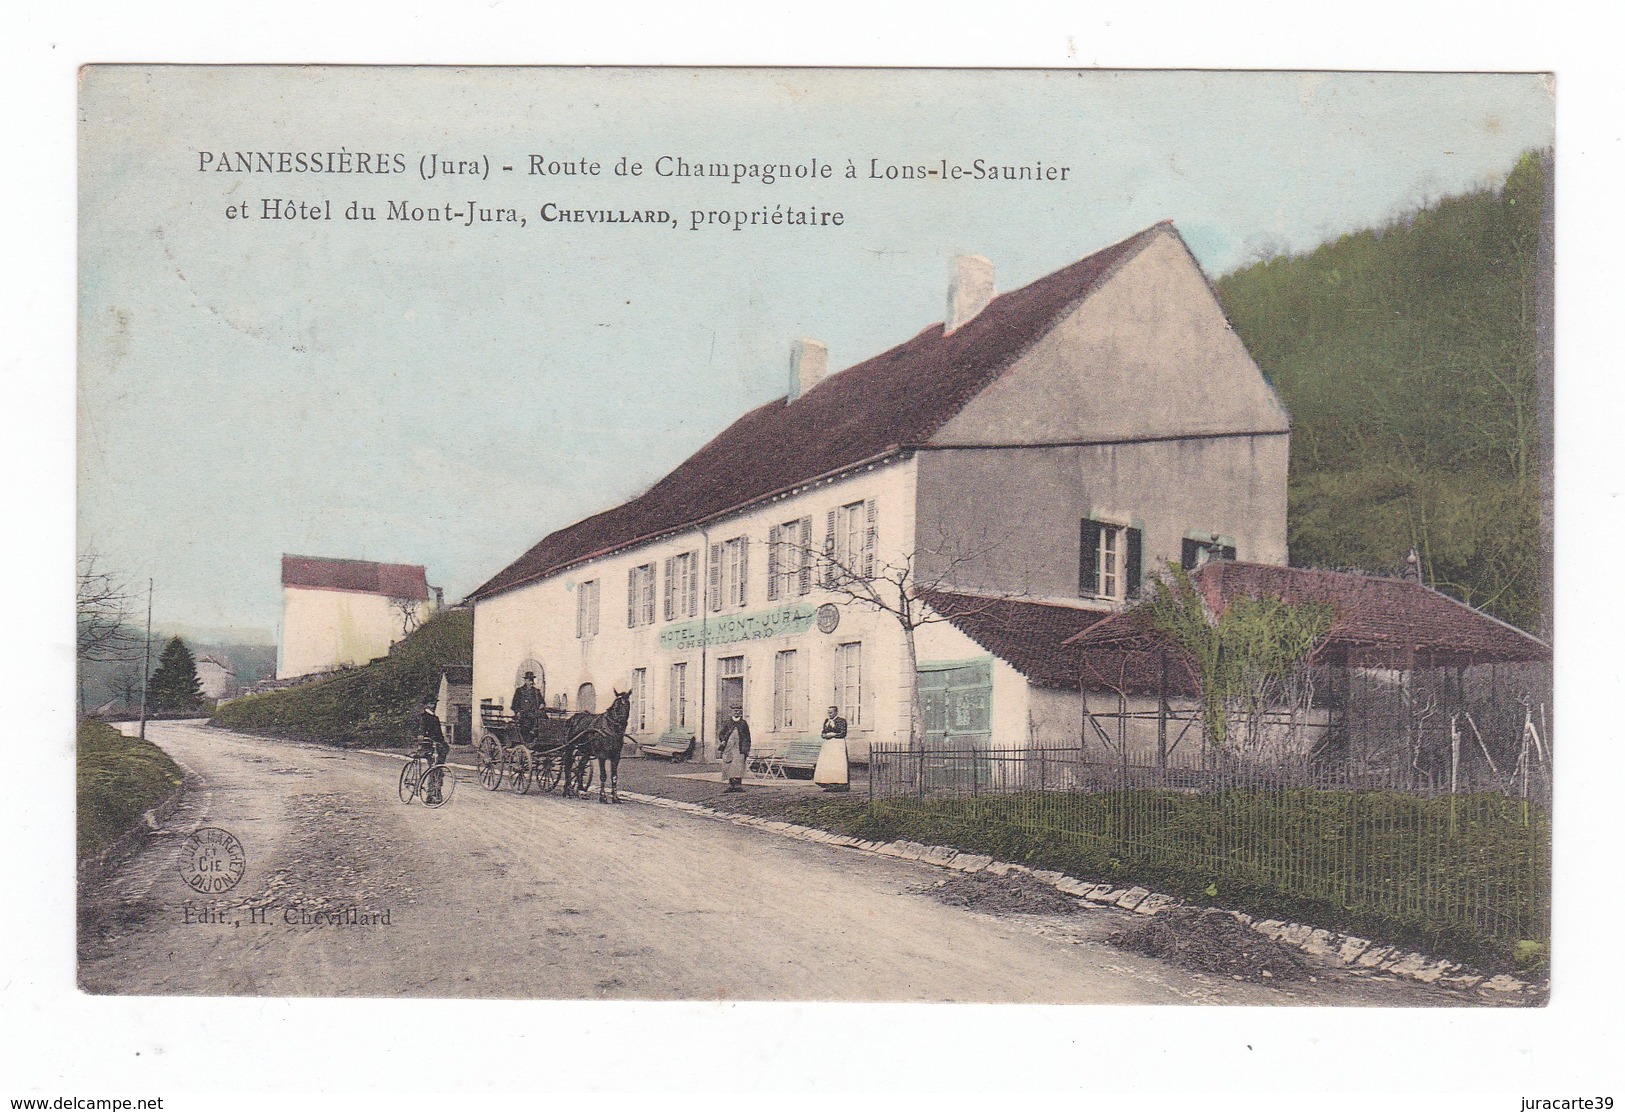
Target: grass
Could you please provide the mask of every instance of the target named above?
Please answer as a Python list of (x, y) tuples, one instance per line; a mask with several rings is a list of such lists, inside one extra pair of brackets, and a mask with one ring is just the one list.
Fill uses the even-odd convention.
[(443, 667), (470, 665), (472, 653), (472, 614), (467, 611), (446, 611), (435, 616), (397, 645), (389, 657), (321, 681), (232, 701), (219, 709), (211, 725), (350, 746), (403, 746), (416, 737), (416, 719), (424, 697), (437, 691)]
[(81, 861), (99, 853), (139, 821), (142, 814), (157, 804), (183, 782), (180, 770), (160, 749), (148, 742), (125, 736), (103, 722), (87, 720), (80, 722), (77, 735), (77, 830), (78, 856)]
[(1233, 792), (1205, 795), (1165, 792), (1097, 793), (1031, 792), (964, 798), (890, 801), (750, 798), (737, 809), (876, 841), (908, 840), (951, 847), (1092, 879), (1142, 885), (1194, 904), (1209, 904), (1360, 935), (1491, 969), (1537, 970), (1546, 960), (1549, 936), (1550, 826), (1544, 814), (1498, 796), (1464, 796), (1452, 801), (1384, 792), (1305, 792)]

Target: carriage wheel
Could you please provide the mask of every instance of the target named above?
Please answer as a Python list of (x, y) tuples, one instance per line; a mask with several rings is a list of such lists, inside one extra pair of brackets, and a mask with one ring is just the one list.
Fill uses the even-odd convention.
[(587, 792), (593, 787), (595, 767), (593, 757), (587, 756), (580, 765), (578, 790), (583, 793)]
[(531, 752), (525, 745), (518, 745), (508, 755), (506, 767), (513, 778), (513, 790), (519, 794), (527, 794), (531, 786), (533, 775), (533, 757)]
[(535, 776), (539, 789), (545, 793), (555, 790), (558, 786), (562, 778), (562, 762), (555, 756), (548, 755), (541, 757), (536, 770)]
[(500, 787), (503, 777), (503, 755), (501, 743), (493, 736), (488, 733), (482, 740), (479, 752), (479, 777), (482, 784), (487, 790), (495, 791)]
[(449, 803), (454, 793), (457, 780), (456, 771), (445, 764), (437, 764), (426, 772), (424, 778), (424, 801), (429, 808), (437, 808)]

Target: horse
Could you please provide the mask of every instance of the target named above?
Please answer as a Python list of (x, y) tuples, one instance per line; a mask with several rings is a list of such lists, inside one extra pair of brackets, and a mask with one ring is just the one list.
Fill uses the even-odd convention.
[[(630, 715), (630, 692), (614, 691), (614, 698), (608, 710), (602, 713), (577, 712), (566, 723), (566, 748), (564, 760), (564, 796), (570, 798), (575, 797), (588, 762), (596, 756), (599, 763), (599, 802), (621, 803), (618, 794), (618, 768), (623, 740)], [(605, 793), (606, 783), (609, 789), (607, 798)]]

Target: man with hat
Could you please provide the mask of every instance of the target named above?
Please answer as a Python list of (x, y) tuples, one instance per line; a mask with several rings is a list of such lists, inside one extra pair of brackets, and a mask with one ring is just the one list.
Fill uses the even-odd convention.
[(518, 725), (521, 736), (527, 744), (534, 743), (540, 718), (543, 701), (542, 693), (534, 686), (535, 672), (527, 670), (524, 674), (522, 684), (515, 689), (510, 706)]
[(751, 730), (744, 718), (741, 708), (735, 707), (732, 711), (730, 720), (725, 724), (718, 738), (719, 757), (723, 762), (722, 777), (728, 785), (723, 792), (739, 792), (743, 790), (742, 782), (748, 771), (749, 756), (752, 746)]
[[(423, 700), (421, 713), (418, 722), (420, 753), (429, 763), (431, 767), (444, 764), (449, 756), (450, 745), (445, 741), (442, 725), (436, 712), (438, 696), (429, 696)], [(426, 802), (432, 805), (440, 803), (442, 786), (439, 772), (429, 774), (424, 784)]]

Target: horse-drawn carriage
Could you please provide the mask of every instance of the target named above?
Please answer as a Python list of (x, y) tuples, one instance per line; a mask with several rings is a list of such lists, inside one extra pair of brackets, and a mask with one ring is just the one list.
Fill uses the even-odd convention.
[(602, 714), (579, 713), (567, 716), (565, 711), (542, 707), (528, 736), (517, 715), (504, 712), (500, 704), (486, 699), (480, 706), (481, 735), (478, 748), (480, 783), (493, 792), (505, 785), (522, 795), (534, 788), (546, 793), (562, 786), (565, 797), (586, 793), (594, 784), (593, 761), (597, 757), (600, 800), (606, 799), (605, 788), (616, 803), (619, 758), (629, 710), (629, 695), (618, 692), (609, 710)]

